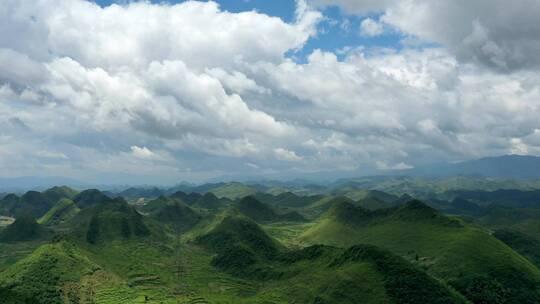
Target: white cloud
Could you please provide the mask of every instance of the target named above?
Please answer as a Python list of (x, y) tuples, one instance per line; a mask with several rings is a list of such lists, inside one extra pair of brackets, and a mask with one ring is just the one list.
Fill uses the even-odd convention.
[(316, 6), (336, 6), (340, 7), (348, 13), (351, 13), (361, 15), (366, 15), (370, 13), (374, 13), (383, 10), (392, 4), (400, 0), (361, 0), (363, 1), (355, 0), (310, 0), (310, 3)]
[(536, 55), (540, 52), (540, 29), (537, 25), (537, 20), (540, 13), (540, 2), (535, 0), (518, 0), (510, 2), (503, 0), (479, 0), (473, 1), (463, 0), (449, 1), (409, 0), (399, 1), (395, 0), (375, 1), (340, 0), (312, 0), (313, 4), (322, 6), (336, 5), (342, 8), (346, 13), (364, 16), (369, 13), (382, 13), (381, 21), (392, 26), (406, 35), (411, 35), (419, 38), (424, 41), (442, 44), (450, 50), (460, 61), (477, 63), (501, 71), (512, 71), (540, 66), (540, 57)]
[(68, 156), (63, 153), (59, 152), (49, 151), (45, 150), (41, 150), (36, 153), (36, 155), (41, 157), (55, 159), (62, 159), (64, 160), (69, 159)]
[(379, 35), (383, 34), (384, 30), (383, 24), (377, 21), (370, 18), (366, 18), (361, 22), (360, 27), (360, 33), (362, 36), (371, 37), (379, 36)]
[[(509, 153), (538, 153), (540, 149), (537, 120), (540, 113), (540, 72), (533, 57), (537, 40), (536, 26), (525, 32), (531, 13), (524, 13), (523, 22), (503, 22), (488, 15), (493, 9), (483, 1), (462, 3), (462, 9), (452, 2), (444, 3), (445, 11), (427, 1), (298, 1), (295, 20), (291, 23), (256, 12), (234, 13), (222, 11), (215, 2), (187, 1), (176, 5), (141, 2), (103, 8), (82, 0), (45, 0), (34, 2), (7, 0), (0, 2), (0, 163), (0, 171), (28, 175), (38, 172), (54, 175), (90, 176), (96, 180), (117, 176), (128, 180), (137, 174), (174, 182), (180, 179), (200, 179), (237, 171), (259, 169), (266, 172), (311, 172), (326, 170), (404, 169), (427, 162), (451, 160)], [(365, 34), (375, 35), (391, 26), (413, 40), (437, 42), (440, 46), (393, 49), (377, 49), (353, 46), (334, 53), (315, 49), (304, 61), (296, 62), (285, 55), (299, 51), (315, 32), (322, 15), (309, 5), (339, 4), (347, 12), (371, 17), (364, 20)], [(492, 2), (505, 21), (523, 11), (523, 0), (511, 9), (503, 10), (499, 0)]]
[(290, 161), (301, 161), (303, 158), (295, 153), (295, 151), (291, 151), (284, 148), (277, 148), (275, 149), (274, 150), (275, 155), (279, 160)]
[(146, 147), (131, 146), (131, 151), (132, 155), (138, 158), (145, 159), (152, 159), (156, 157), (156, 154)]
[(376, 165), (379, 170), (387, 171), (388, 170), (404, 170), (413, 168), (413, 167), (403, 162), (392, 165), (388, 165), (388, 164), (382, 161), (378, 161), (377, 160)]

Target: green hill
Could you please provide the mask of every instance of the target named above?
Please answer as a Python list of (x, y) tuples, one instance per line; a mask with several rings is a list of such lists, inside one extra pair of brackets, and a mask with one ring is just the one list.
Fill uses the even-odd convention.
[(74, 244), (66, 241), (58, 241), (40, 247), (27, 257), (16, 263), (0, 274), (0, 297), (3, 303), (17, 304), (30, 303), (40, 304), (63, 303), (93, 303), (98, 289), (102, 286), (114, 287), (117, 283), (111, 280), (110, 276), (106, 275), (100, 267), (89, 260), (87, 256)]
[(106, 202), (111, 200), (111, 199), (100, 191), (96, 189), (90, 189), (81, 192), (74, 197), (73, 200), (80, 209), (84, 208), (89, 207)]
[(247, 196), (239, 201), (235, 206), (238, 211), (242, 214), (258, 222), (267, 221), (272, 221), (277, 219), (277, 215), (272, 208), (265, 204), (260, 202), (252, 196)]
[(256, 189), (244, 184), (236, 182), (229, 183), (221, 184), (216, 187), (207, 190), (207, 192), (211, 192), (220, 198), (227, 198), (233, 200), (245, 197), (246, 196), (255, 194), (258, 190)]
[(433, 275), (445, 280), (465, 295), (472, 293), (475, 286), (485, 281), (494, 281), (506, 288), (505, 303), (534, 303), (540, 299), (540, 271), (526, 259), (492, 236), (483, 231), (463, 224), (457, 220), (443, 216), (433, 209), (418, 201), (413, 201), (397, 208), (385, 209), (370, 212), (350, 205), (335, 206), (322, 216), (318, 223), (304, 233), (300, 238), (309, 244), (324, 244), (347, 247), (357, 244), (372, 244), (391, 251), (412, 260), (416, 260)]
[(326, 197), (312, 204), (306, 208), (310, 214), (314, 214), (318, 216), (327, 211), (335, 205), (341, 202), (345, 202), (353, 204), (355, 203), (355, 201), (347, 197), (341, 196), (337, 196), (339, 197)]
[(540, 241), (532, 237), (520, 232), (504, 229), (498, 230), (493, 233), (493, 236), (500, 240), (519, 253), (530, 260), (538, 267), (540, 267)]
[(199, 193), (193, 192), (189, 193), (189, 194), (182, 191), (178, 191), (169, 196), (172, 198), (179, 199), (186, 203), (186, 204), (190, 205), (194, 204), (197, 200), (201, 198), (203, 196)]
[(217, 253), (212, 262), (212, 266), (241, 278), (245, 278), (255, 282), (264, 282), (265, 287), (252, 297), (252, 303), (419, 303), (466, 303), (461, 296), (403, 259), (390, 253), (372, 246), (358, 246), (345, 250), (333, 247), (315, 246), (293, 251), (287, 251), (276, 241), (270, 238), (257, 224), (246, 218), (230, 216), (224, 219), (209, 232), (197, 238), (196, 242)]
[(192, 205), (193, 207), (212, 210), (217, 210), (225, 208), (229, 203), (230, 205), (230, 200), (229, 200), (225, 198), (218, 198), (215, 194), (211, 192), (208, 192), (203, 195), (196, 199), (196, 200)]
[(62, 224), (67, 222), (73, 218), (80, 210), (72, 200), (65, 198), (59, 200), (49, 211), (38, 220), (38, 223), (49, 226), (53, 226)]
[(233, 206), (242, 214), (247, 217), (248, 217), (257, 222), (285, 221), (305, 221), (304, 217), (297, 212), (291, 212), (279, 214), (272, 208), (266, 204), (262, 203), (253, 196), (246, 196)]
[(58, 186), (48, 189), (42, 193), (48, 197), (51, 201), (56, 202), (60, 200), (65, 198), (68, 199), (72, 199), (76, 196), (78, 192), (77, 191), (66, 186)]
[(48, 231), (36, 222), (34, 218), (30, 215), (24, 215), (17, 218), (14, 223), (13, 223), (0, 232), (0, 242), (18, 242), (34, 240), (39, 239), (45, 237), (48, 233)]
[(218, 254), (212, 261), (212, 265), (225, 271), (238, 275), (254, 277), (267, 277), (276, 275), (271, 270), (261, 267), (255, 267), (258, 261), (273, 258), (278, 254), (280, 246), (278, 242), (269, 237), (256, 223), (244, 217), (232, 216), (227, 216), (209, 232), (197, 238), (195, 242), (218, 253)]
[(375, 197), (366, 197), (368, 198), (361, 199), (357, 201), (357, 205), (370, 210), (374, 210), (378, 209), (389, 208), (397, 205), (392, 202), (390, 202), (384, 201)]
[(325, 197), (321, 195), (299, 196), (291, 192), (284, 192), (277, 195), (273, 195), (269, 193), (258, 192), (254, 196), (255, 198), (263, 203), (273, 206), (280, 207), (287, 207), (298, 208), (307, 206), (316, 202)]
[(0, 214), (12, 216), (17, 204), (19, 204), (20, 200), (20, 197), (15, 194), (8, 194), (1, 199), (0, 200)]
[(202, 217), (194, 211), (188, 206), (183, 203), (183, 202), (176, 199), (161, 196), (156, 199), (149, 202), (141, 208), (142, 211), (149, 214), (153, 218), (162, 223), (172, 224), (176, 228), (183, 230), (193, 227)]
[(84, 238), (89, 244), (96, 244), (104, 241), (108, 241), (118, 239), (126, 239), (149, 236), (150, 232), (143, 219), (143, 216), (136, 211), (132, 206), (130, 206), (122, 199), (117, 198), (113, 200), (84, 209), (76, 216), (72, 219), (70, 224), (74, 226), (79, 237)]
[(56, 202), (50, 197), (42, 193), (35, 191), (29, 191), (20, 197), (13, 194), (9, 194), (3, 198), (0, 202), (0, 210), (2, 214), (17, 217), (25, 214), (29, 214), (36, 218), (43, 216)]

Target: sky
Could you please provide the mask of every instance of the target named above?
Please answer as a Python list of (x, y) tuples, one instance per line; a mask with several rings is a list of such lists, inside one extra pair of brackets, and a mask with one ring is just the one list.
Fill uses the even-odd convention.
[(262, 178), (286, 179), (317, 175), (332, 177), (376, 174), (390, 170), (402, 170), (432, 163), (451, 162), (508, 154), (540, 155), (540, 28), (536, 19), (540, 16), (539, 0), (457, 0), (449, 1), (413, 0), (286, 0), (161, 1), (5, 0), (0, 2), (0, 178), (27, 176), (62, 176), (90, 183), (141, 184), (173, 184), (183, 181), (198, 182), (223, 179)]

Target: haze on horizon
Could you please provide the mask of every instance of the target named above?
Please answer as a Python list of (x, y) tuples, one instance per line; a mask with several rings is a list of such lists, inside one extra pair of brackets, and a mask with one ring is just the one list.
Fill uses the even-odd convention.
[(37, 176), (61, 176), (89, 182), (142, 183), (174, 183), (180, 181), (202, 181), (226, 175), (290, 178), (324, 171), (358, 174), (410, 168), (438, 162), (451, 162), (505, 154), (540, 155), (540, 26), (540, 1), (531, 0), (488, 0), (466, 1), (392, 0), (380, 1), (334, 0), (234, 1), (124, 1), (42, 0), (36, 1), (2, 0), (0, 4), (0, 177)]

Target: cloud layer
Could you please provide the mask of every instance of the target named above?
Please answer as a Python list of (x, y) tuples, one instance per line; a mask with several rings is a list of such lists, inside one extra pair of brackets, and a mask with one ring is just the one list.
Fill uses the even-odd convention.
[[(376, 170), (402, 169), (432, 161), (449, 161), (509, 153), (539, 153), (540, 59), (540, 32), (533, 17), (540, 15), (540, 6), (534, 1), (517, 1), (510, 6), (504, 1), (449, 2), (442, 6), (430, 1), (297, 1), (296, 19), (291, 23), (256, 12), (231, 13), (220, 9), (216, 2), (189, 1), (174, 5), (143, 2), (103, 7), (81, 0), (43, 0), (32, 2), (9, 0), (0, 2), (0, 167), (5, 176), (42, 175), (64, 175), (94, 182), (173, 183), (182, 180), (201, 180), (227, 174), (297, 176), (307, 172), (349, 170), (364, 173)], [(394, 48), (368, 48), (358, 45), (336, 52), (315, 50), (304, 60), (292, 60), (308, 42), (323, 34), (317, 29), (325, 14), (316, 8), (337, 4), (348, 14), (363, 16), (361, 31), (366, 38), (382, 34), (386, 29), (401, 33), (404, 43)], [(406, 39), (422, 40), (421, 46), (407, 47)]]

